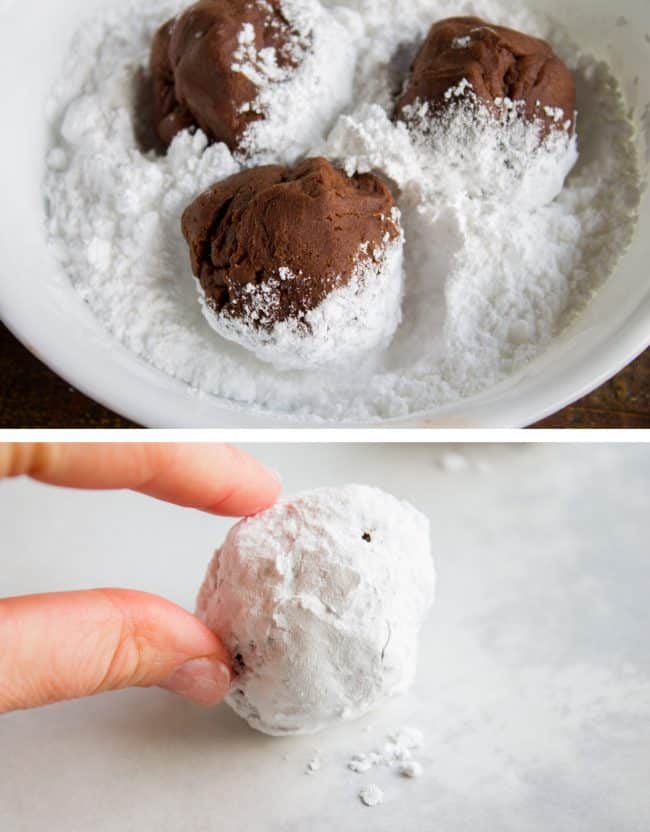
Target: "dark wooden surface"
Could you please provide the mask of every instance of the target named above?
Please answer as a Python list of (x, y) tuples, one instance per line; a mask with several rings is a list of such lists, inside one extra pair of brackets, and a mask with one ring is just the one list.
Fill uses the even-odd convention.
[[(0, 324), (0, 428), (130, 428), (136, 426), (79, 393), (58, 377), (35, 358)], [(535, 427), (567, 428), (650, 428), (650, 350), (616, 378), (588, 397)]]
[(0, 323), (0, 428), (129, 428), (135, 426), (110, 411), (79, 393), (33, 356)]
[(650, 428), (650, 349), (616, 377), (589, 396), (536, 426), (541, 428), (638, 429)]

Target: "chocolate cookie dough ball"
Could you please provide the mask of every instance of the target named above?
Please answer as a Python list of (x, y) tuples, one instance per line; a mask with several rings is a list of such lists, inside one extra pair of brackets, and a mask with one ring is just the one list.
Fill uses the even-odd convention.
[(193, 274), (198, 278), (206, 318), (221, 335), (252, 350), (260, 358), (282, 367), (304, 368), (343, 362), (389, 342), (401, 319), (403, 237), (394, 200), (387, 186), (372, 173), (350, 177), (323, 158), (312, 158), (293, 167), (267, 166), (249, 169), (213, 186), (185, 210), (181, 225), (190, 249)]
[[(249, 156), (273, 151), (281, 158), (289, 158), (303, 149), (347, 101), (351, 90), (354, 51), (345, 30), (316, 0), (200, 0), (175, 18), (164, 24), (155, 35), (150, 62), (153, 79), (153, 116), (156, 133), (163, 144), (168, 147), (178, 132), (187, 128), (200, 128), (211, 141), (224, 142), (233, 151)], [(337, 57), (336, 65), (324, 66), (335, 45)]]
[(541, 121), (544, 136), (552, 129), (572, 130), (576, 104), (576, 94), (573, 76), (567, 67), (555, 54), (549, 44), (544, 41), (504, 27), (494, 26), (474, 17), (458, 17), (441, 21), (433, 25), (413, 64), (411, 75), (396, 106), (396, 118), (407, 120), (414, 106), (425, 103), (434, 110), (445, 109), (451, 98), (449, 91), (469, 84), (475, 96), (494, 111), (501, 111), (513, 102), (520, 107), (520, 112), (528, 121)]

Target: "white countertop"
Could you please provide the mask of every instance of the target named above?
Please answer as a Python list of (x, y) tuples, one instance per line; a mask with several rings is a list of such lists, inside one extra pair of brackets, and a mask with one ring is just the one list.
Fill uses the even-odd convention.
[[(424, 632), (419, 676), (413, 692), (370, 717), (313, 738), (273, 740), (253, 732), (224, 706), (209, 712), (160, 691), (129, 691), (0, 718), (0, 828), (2, 832), (154, 830), (158, 832), (314, 832), (359, 830), (445, 832), (646, 832), (650, 827), (648, 775), (650, 768), (650, 499), (650, 446), (582, 446), (465, 448), (462, 458), (444, 458), (445, 449), (422, 446), (263, 446), (257, 454), (283, 474), (286, 492), (349, 481), (373, 483), (413, 502), (432, 517), (434, 554), (439, 574), (438, 602)], [(1, 596), (113, 584), (156, 592), (190, 608), (207, 563), (230, 523), (133, 495), (76, 493), (21, 481), (0, 483)], [(423, 777), (409, 782), (387, 768), (358, 775), (345, 769), (349, 756), (382, 743), (387, 733), (406, 725), (424, 731)], [(373, 781), (386, 793), (384, 805), (365, 809), (358, 800), (359, 789)], [(313, 776), (303, 773), (317, 748), (324, 764)]]

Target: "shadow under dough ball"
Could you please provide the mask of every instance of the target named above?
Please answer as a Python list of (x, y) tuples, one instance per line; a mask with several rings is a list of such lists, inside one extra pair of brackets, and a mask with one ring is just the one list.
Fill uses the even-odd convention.
[(498, 110), (503, 100), (522, 103), (524, 116), (531, 121), (541, 120), (545, 134), (554, 129), (573, 129), (576, 104), (575, 82), (569, 69), (557, 56), (549, 44), (544, 41), (510, 29), (492, 25), (475, 17), (457, 17), (434, 23), (414, 61), (409, 79), (396, 105), (396, 118), (408, 121), (408, 108), (417, 103), (428, 103), (435, 109), (446, 108), (449, 90), (456, 87), (465, 79), (471, 84), (474, 94), (491, 108)]
[[(350, 177), (323, 158), (311, 158), (291, 167), (275, 165), (249, 169), (222, 181), (198, 197), (183, 213), (182, 230), (190, 248), (192, 269), (200, 284), (207, 319), (223, 335), (253, 350), (260, 358), (289, 366), (307, 366), (367, 350), (394, 333), (400, 318), (403, 239), (393, 196), (381, 179), (369, 173)], [(350, 292), (349, 296), (336, 295), (337, 291)]]
[(155, 35), (151, 53), (150, 66), (153, 79), (153, 116), (156, 133), (166, 147), (181, 130), (195, 126), (203, 130), (210, 140), (226, 143), (231, 150), (236, 150), (241, 137), (250, 123), (264, 117), (247, 106), (256, 98), (257, 86), (246, 75), (233, 69), (243, 32), (247, 26), (251, 43), (259, 53), (265, 49), (274, 50), (274, 59), (280, 69), (297, 65), (296, 35), (282, 13), (280, 0), (201, 0), (161, 27)]

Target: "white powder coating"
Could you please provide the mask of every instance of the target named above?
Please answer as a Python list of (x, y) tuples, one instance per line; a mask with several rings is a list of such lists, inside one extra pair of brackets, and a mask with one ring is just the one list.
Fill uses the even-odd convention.
[(434, 571), (430, 552), (428, 520), (412, 506), (372, 487), (353, 485), (310, 492), (235, 525), (211, 563), (197, 603), (197, 615), (224, 640), (238, 673), (227, 701), (253, 728), (274, 735), (314, 733), (337, 721), (358, 718), (390, 697), (403, 693), (413, 682), (416, 665), (418, 632), (433, 601)]
[[(245, 23), (239, 38), (239, 47), (234, 56), (233, 69), (249, 78), (258, 88), (257, 99), (246, 104), (243, 109), (264, 115), (263, 119), (250, 123), (240, 141), (238, 153), (254, 158), (257, 163), (284, 161), (292, 162), (304, 153), (306, 148), (315, 143), (331, 125), (333, 119), (351, 99), (356, 57), (356, 49), (345, 27), (316, 0), (282, 0), (282, 12), (294, 32), (286, 50), (297, 66), (280, 67), (274, 48), (255, 49), (253, 26)], [(337, 61), (330, 61), (334, 53)]]
[(217, 312), (208, 303), (199, 284), (200, 300), (204, 314), (213, 329), (226, 338), (247, 348), (263, 360), (283, 369), (301, 369), (346, 363), (375, 349), (387, 347), (400, 324), (403, 289), (403, 238), (376, 250), (371, 260), (364, 256), (359, 259), (348, 283), (330, 293), (323, 302), (300, 319), (293, 318), (260, 327), (256, 324), (272, 320), (280, 302), (283, 281), (301, 279), (288, 269), (282, 267), (276, 277), (258, 286), (250, 283), (248, 293), (252, 296), (251, 313), (244, 319)]
[[(242, 408), (305, 419), (368, 421), (412, 416), (482, 391), (531, 361), (569, 324), (612, 271), (630, 239), (637, 217), (640, 183), (631, 128), (619, 87), (606, 65), (586, 55), (554, 24), (497, 0), (343, 0), (326, 4), (353, 41), (357, 57), (353, 94), (329, 138), (323, 131), (313, 147), (341, 160), (348, 171), (375, 169), (399, 184), (399, 205), (406, 237), (403, 321), (390, 345), (341, 370), (289, 373), (271, 368), (244, 349), (218, 337), (204, 320), (196, 296), (187, 250), (179, 228), (180, 213), (201, 191), (243, 167), (222, 144), (207, 148), (204, 136), (179, 135), (166, 158), (141, 154), (133, 132), (137, 72), (146, 64), (153, 31), (184, 4), (170, 0), (144, 0), (124, 5), (82, 28), (52, 101), (51, 119), (56, 139), (49, 160), (46, 190), (50, 207), (48, 227), (65, 271), (100, 322), (131, 350), (167, 374)], [(466, 125), (460, 112), (447, 133), (437, 132), (434, 151), (425, 158), (422, 145), (404, 125), (390, 121), (391, 96), (403, 79), (413, 55), (433, 19), (468, 13), (548, 39), (577, 76), (580, 158), (558, 198), (547, 204), (572, 162), (570, 146), (557, 155), (533, 154), (519, 180), (508, 166), (494, 163), (504, 142), (510, 156), (525, 163), (526, 136), (487, 127), (468, 155)], [(319, 90), (306, 84), (299, 108), (308, 111)], [(319, 74), (325, 77), (336, 69), (337, 61), (321, 55)], [(275, 162), (290, 145), (278, 139)]]
[(368, 807), (373, 807), (382, 804), (384, 800), (384, 795), (381, 789), (375, 784), (371, 784), (362, 789), (359, 794), (359, 798), (364, 805)]
[[(496, 116), (474, 95), (471, 85), (465, 82), (447, 91), (448, 109), (432, 117), (428, 103), (417, 103), (404, 109), (404, 118), (408, 121), (410, 153), (402, 160), (404, 170), (391, 170), (400, 187), (419, 187), (427, 202), (453, 203), (461, 195), (484, 203), (495, 202), (497, 211), (505, 204), (520, 210), (531, 210), (551, 203), (562, 191), (566, 178), (578, 159), (577, 136), (565, 130), (554, 130), (540, 142), (541, 124), (525, 119), (525, 105), (504, 99), (495, 100), (504, 109)], [(361, 149), (357, 138), (354, 157), (347, 160), (348, 169), (365, 168), (364, 155), (375, 153), (371, 142), (366, 149)], [(564, 114), (560, 108), (554, 115), (556, 121), (569, 128), (574, 113)], [(337, 155), (336, 148), (349, 146), (335, 133), (330, 139), (330, 151)], [(371, 107), (366, 112), (370, 124), (386, 112), (375, 113)], [(341, 120), (339, 128), (345, 138), (346, 120)]]

